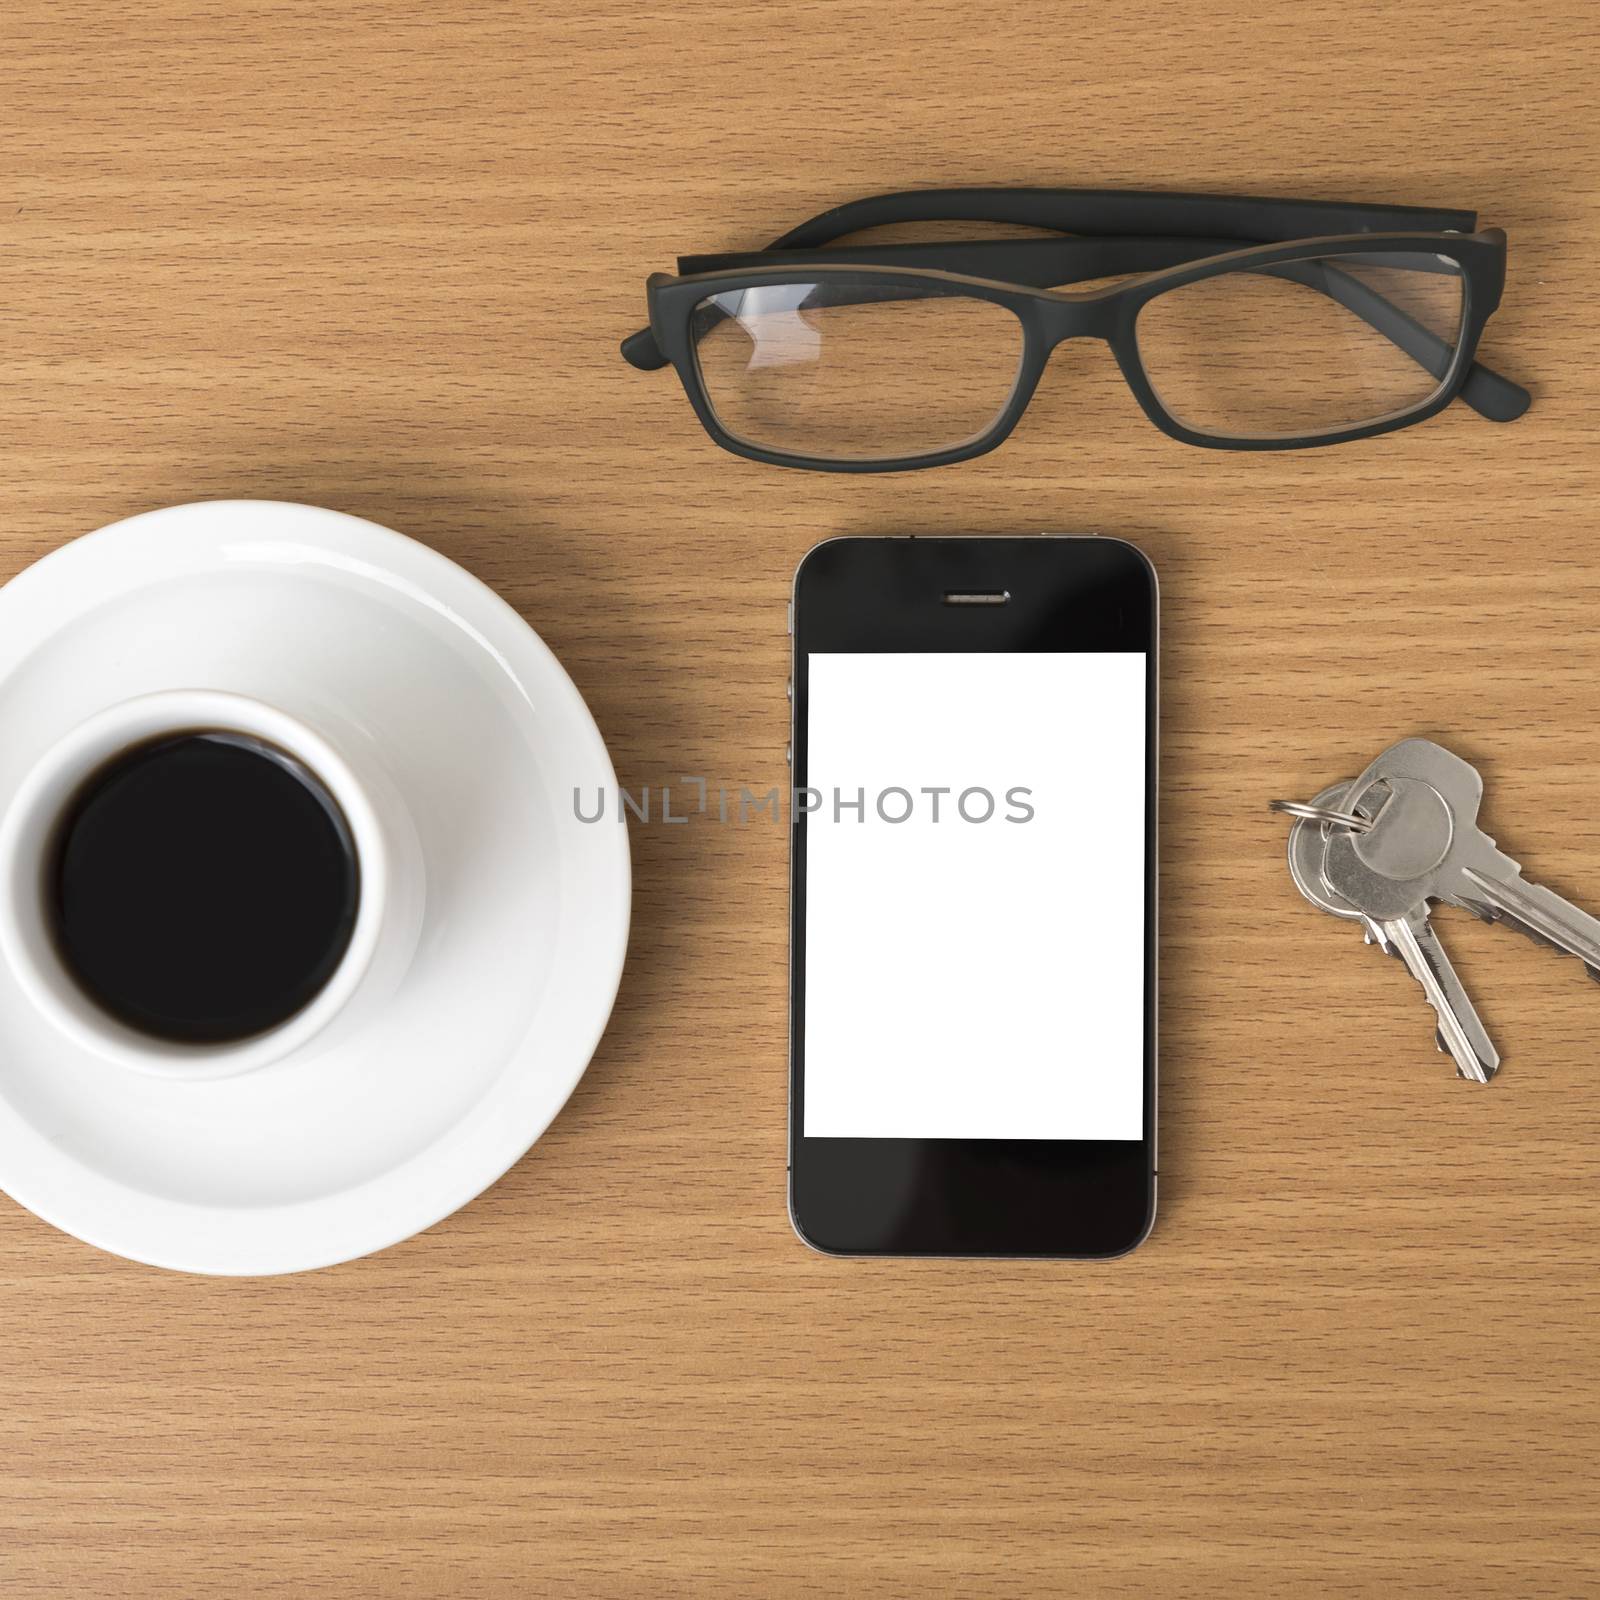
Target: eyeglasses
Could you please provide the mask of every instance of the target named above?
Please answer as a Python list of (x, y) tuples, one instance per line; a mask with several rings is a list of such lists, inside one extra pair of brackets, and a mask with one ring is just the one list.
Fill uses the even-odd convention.
[[(1016, 426), (1055, 347), (1073, 337), (1105, 339), (1146, 416), (1171, 437), (1199, 446), (1266, 451), (1338, 443), (1391, 431), (1429, 418), (1458, 397), (1490, 421), (1512, 421), (1529, 407), (1529, 392), (1474, 360), (1478, 340), (1502, 293), (1507, 239), (1499, 228), (1477, 232), (1474, 212), (1216, 196), (1052, 189), (949, 189), (881, 195), (838, 207), (796, 227), (762, 252), (680, 258), (679, 275), (653, 274), (646, 284), (651, 325), (622, 342), (622, 355), (640, 370), (673, 365), (703, 426), (724, 449), (763, 462), (829, 471), (890, 471), (947, 464), (993, 450)], [(883, 225), (953, 221), (1019, 224), (1071, 236), (842, 247), (830, 241)], [(1116, 285), (1066, 289), (1117, 276)]]

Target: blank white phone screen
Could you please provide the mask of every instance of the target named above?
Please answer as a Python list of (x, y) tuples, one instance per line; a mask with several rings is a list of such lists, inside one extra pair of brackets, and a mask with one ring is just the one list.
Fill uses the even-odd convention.
[(829, 1137), (958, 1139), (1139, 1140), (1143, 1135), (1146, 673), (1144, 652), (1108, 653), (812, 653), (809, 658), (804, 970), (804, 1135)]

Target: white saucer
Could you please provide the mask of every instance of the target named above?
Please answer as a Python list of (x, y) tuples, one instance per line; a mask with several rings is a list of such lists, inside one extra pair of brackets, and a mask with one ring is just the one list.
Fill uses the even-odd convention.
[(577, 820), (572, 792), (616, 787), (609, 756), (581, 696), (549, 650), (509, 606), (447, 558), (375, 524), (310, 506), (215, 501), (135, 516), (61, 549), (0, 589), (0, 810), (39, 757), (77, 723), (134, 696), (173, 688), (228, 690), (278, 706), (331, 741), (381, 760), (409, 808), (425, 857), (426, 900), (418, 949), (400, 989), (373, 1023), (322, 1051), (221, 1080), (192, 1082), (150, 1076), (89, 1054), (47, 1022), (0, 967), (0, 1188), (51, 1223), (100, 1248), (165, 1268), (217, 1274), (269, 1274), (316, 1268), (381, 1249), (439, 1221), (495, 1182), (541, 1135), (579, 1082), (608, 1019), (622, 971), (631, 909), (627, 828)]

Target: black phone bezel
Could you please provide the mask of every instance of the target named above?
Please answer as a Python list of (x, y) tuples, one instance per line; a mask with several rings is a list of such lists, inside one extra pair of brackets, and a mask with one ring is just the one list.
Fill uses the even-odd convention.
[[(812, 652), (1035, 651), (1135, 650), (1147, 653), (1146, 782), (1144, 1129), (1141, 1141), (856, 1139), (804, 1137), (804, 968), (806, 818), (797, 806), (791, 813), (791, 922), (789, 1211), (801, 1240), (826, 1254), (1102, 1258), (1124, 1254), (1142, 1242), (1153, 1224), (1156, 1199), (1156, 1019), (1158, 596), (1154, 568), (1134, 545), (1107, 537), (840, 537), (813, 547), (796, 571), (792, 608), (792, 783), (807, 785), (808, 661)], [(949, 593), (1007, 593), (1005, 605), (949, 605)]]

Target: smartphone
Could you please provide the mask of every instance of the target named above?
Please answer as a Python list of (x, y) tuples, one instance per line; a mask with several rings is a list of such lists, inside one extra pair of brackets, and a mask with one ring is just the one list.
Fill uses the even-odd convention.
[(1157, 586), (1153, 567), (1134, 546), (1108, 537), (835, 538), (812, 549), (798, 568), (793, 591), (790, 1215), (798, 1235), (821, 1252), (849, 1255), (1110, 1257), (1135, 1248), (1153, 1225), (1156, 1190), (1156, 880)]

